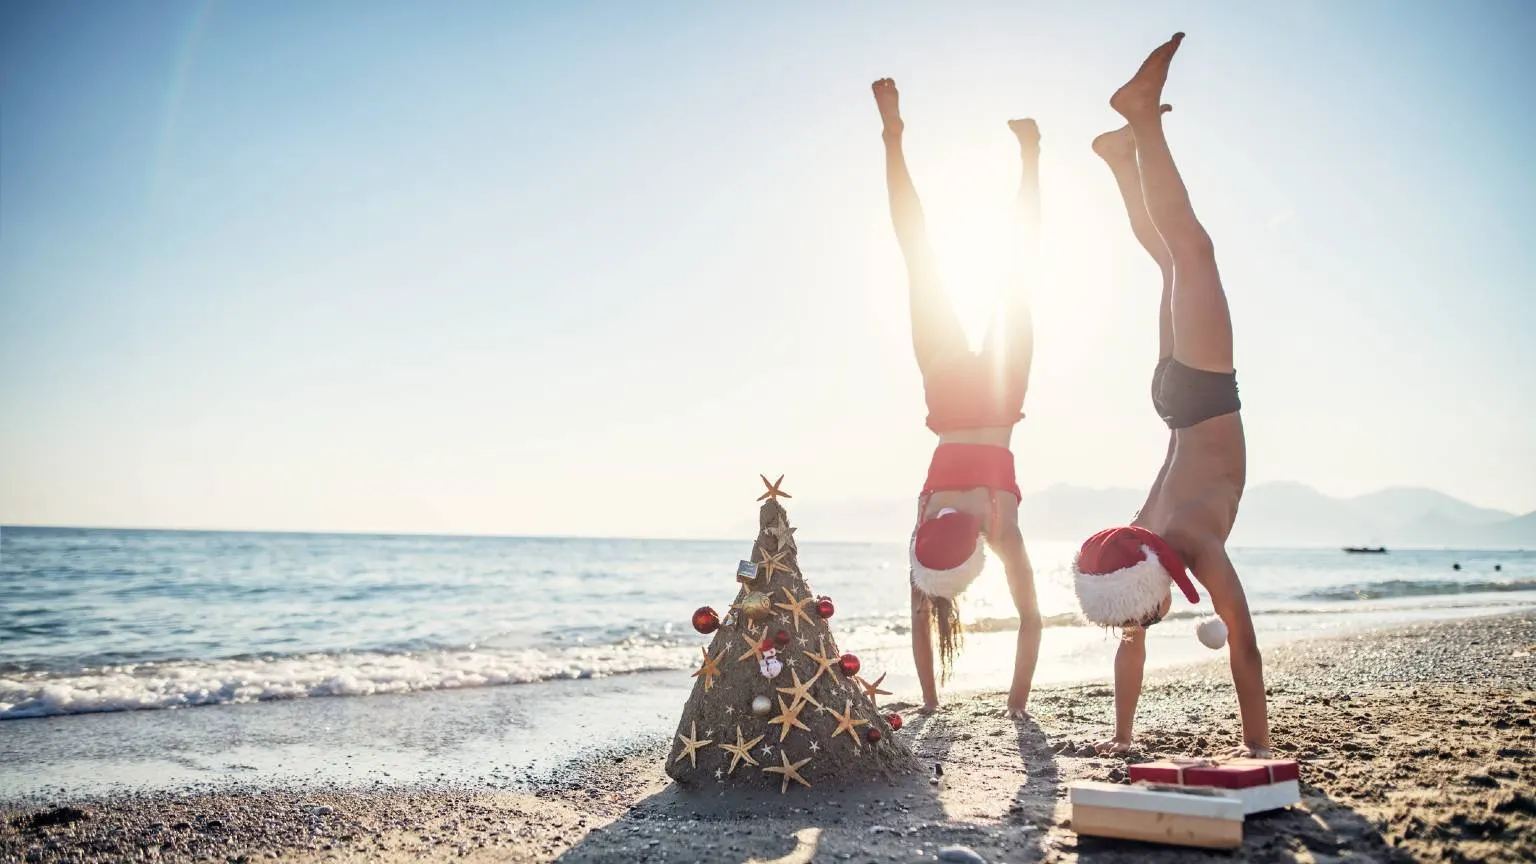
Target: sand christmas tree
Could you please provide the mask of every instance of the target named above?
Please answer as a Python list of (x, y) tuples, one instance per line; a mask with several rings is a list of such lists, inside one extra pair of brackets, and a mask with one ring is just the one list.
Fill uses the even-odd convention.
[(707, 605), (694, 612), (693, 627), (714, 637), (703, 653), (665, 765), (669, 775), (683, 784), (776, 787), (783, 793), (797, 785), (808, 787), (823, 779), (888, 774), (909, 768), (912, 754), (899, 735), (901, 717), (878, 707), (884, 675), (872, 676), (853, 653), (842, 653), (829, 626), (836, 609), (830, 597), (814, 595), (799, 569), (794, 532), (778, 499), (792, 497), (781, 489), (783, 477), (771, 482), (764, 475), (757, 539), (750, 559), (737, 565), (737, 595), (723, 618)]

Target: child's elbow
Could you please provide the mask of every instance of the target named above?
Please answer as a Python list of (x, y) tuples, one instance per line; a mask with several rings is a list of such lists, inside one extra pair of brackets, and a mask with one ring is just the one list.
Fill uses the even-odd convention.
[(1262, 655), (1254, 634), (1250, 633), (1234, 634), (1229, 640), (1230, 656), (1234, 662), (1241, 662), (1258, 666), (1262, 664)]

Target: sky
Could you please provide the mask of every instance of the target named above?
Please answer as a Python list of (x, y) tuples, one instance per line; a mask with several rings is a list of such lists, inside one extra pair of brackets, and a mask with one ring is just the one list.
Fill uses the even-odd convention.
[(1008, 214), (1019, 170), (1008, 118), (1034, 116), (1042, 126), (1044, 239), (1032, 290), (1037, 334), (1032, 386), (1015, 442), (1021, 486), (1145, 487), (1156, 476), (1168, 435), (1147, 397), (1156, 350), (1157, 271), (1131, 237), (1111, 177), (1087, 145), (1118, 122), (1106, 99), (1159, 41), (1187, 31), (1166, 91), (1171, 145), (1214, 244), (1232, 308), (1251, 482), (1298, 481), (1339, 496), (1415, 484), (1516, 513), (1536, 509), (1536, 173), (1533, 169), (1536, 10), (1521, 2), (1078, 3), (869, 4), (262, 2), (30, 2), (0, 8), (0, 523), (616, 536), (719, 536), (753, 514), (759, 474), (782, 475), (797, 501), (895, 500), (916, 494), (933, 444), (909, 340), (905, 277), (886, 212), (879, 126), (868, 84), (889, 75), (901, 88), (909, 157), (953, 295), (978, 332), (1015, 240)]

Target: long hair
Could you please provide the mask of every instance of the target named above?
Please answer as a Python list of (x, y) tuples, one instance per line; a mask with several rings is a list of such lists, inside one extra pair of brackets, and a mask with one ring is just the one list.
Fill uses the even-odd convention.
[(947, 683), (952, 673), (952, 666), (955, 655), (961, 650), (963, 641), (963, 630), (955, 598), (928, 597), (929, 626), (937, 636), (941, 683)]

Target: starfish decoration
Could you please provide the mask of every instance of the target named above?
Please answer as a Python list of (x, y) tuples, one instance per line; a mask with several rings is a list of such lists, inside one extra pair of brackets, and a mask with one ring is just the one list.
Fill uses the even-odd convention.
[(689, 736), (677, 735), (683, 745), (682, 749), (674, 760), (674, 765), (685, 756), (689, 758), (693, 768), (696, 769), (696, 751), (714, 742), (707, 740), (699, 741), (697, 737), (696, 723), (690, 722), (690, 732)]
[(783, 561), (783, 557), (787, 554), (787, 550), (783, 550), (770, 554), (760, 544), (757, 550), (763, 559), (755, 562), (759, 565), (759, 578), (766, 580), (771, 580), (776, 571), (782, 570), (788, 573), (794, 573), (793, 569)]
[(765, 773), (776, 773), (782, 775), (781, 794), (786, 793), (788, 784), (791, 779), (810, 789), (810, 784), (798, 773), (799, 769), (811, 761), (809, 757), (797, 762), (791, 763), (787, 754), (781, 751), (781, 766), (771, 766), (763, 769)]
[(816, 706), (818, 709), (825, 710), (825, 708), (810, 695), (809, 689), (816, 679), (802, 683), (799, 678), (797, 670), (791, 668), (793, 686), (785, 688), (775, 688), (778, 693), (788, 694), (797, 704), (803, 701)]
[(817, 741), (814, 740), (809, 743), (809, 750), (813, 753), (819, 753), (821, 747)]
[(714, 773), (715, 779), (719, 782), (723, 782), (723, 777), (724, 775), (722, 769), (717, 768)]
[(703, 656), (702, 665), (689, 677), (703, 677), (705, 691), (708, 692), (712, 689), (713, 679), (721, 674), (718, 664), (725, 654), (724, 650), (712, 660), (708, 655), (707, 648), (700, 648)]
[(749, 741), (745, 740), (738, 725), (736, 730), (736, 745), (722, 742), (718, 745), (732, 756), (727, 773), (733, 775), (740, 762), (744, 761), (755, 767), (760, 764), (750, 755), (750, 749), (760, 743), (765, 736), (760, 735)]
[(750, 650), (739, 657), (737, 662), (746, 661), (753, 658), (757, 661), (762, 661), (763, 655), (760, 645), (761, 640), (753, 634), (749, 627), (740, 634), (742, 639), (750, 646)]
[(725, 713), (729, 716), (734, 715), (734, 710), (735, 710), (734, 706), (728, 705), (725, 710)]
[(779, 725), (781, 729), (780, 741), (783, 742), (792, 726), (810, 732), (809, 728), (797, 717), (805, 704), (797, 699), (791, 706), (786, 708), (783, 697), (779, 697), (778, 702), (780, 714), (769, 720), (769, 725)]
[(835, 739), (837, 735), (846, 732), (857, 748), (860, 744), (860, 737), (856, 731), (856, 726), (867, 725), (869, 721), (854, 719), (851, 707), (851, 700), (846, 700), (845, 705), (845, 712), (840, 714), (834, 710), (827, 711), (837, 720), (837, 727), (831, 737)]
[(855, 676), (856, 681), (870, 701), (878, 707), (876, 695), (891, 695), (889, 691), (885, 691), (878, 688), (886, 676), (884, 672), (882, 675), (872, 683), (866, 681), (860, 677)]
[(793, 547), (795, 543), (793, 535), (797, 529), (789, 526), (781, 514), (772, 525), (765, 529), (765, 533), (777, 540), (777, 548), (783, 552), (787, 547)]
[(781, 490), (780, 486), (785, 476), (781, 474), (777, 480), (770, 482), (765, 475), (759, 475), (763, 483), (767, 488), (767, 491), (758, 498), (757, 501), (772, 500), (780, 497), (787, 498), (792, 498), (793, 496)]
[(804, 619), (812, 628), (816, 624), (805, 610), (806, 606), (814, 602), (815, 598), (809, 596), (797, 601), (787, 587), (780, 587), (788, 602), (774, 604), (775, 608), (783, 609), (791, 613), (796, 634), (798, 635), (799, 620)]
[(812, 653), (803, 649), (801, 653), (818, 665), (817, 673), (810, 679), (812, 683), (824, 673), (831, 674), (838, 663), (838, 658), (830, 658), (821, 653), (825, 646), (818, 642), (818, 653)]
[(760, 753), (765, 757), (770, 756), (774, 750), (774, 747), (770, 744), (765, 744), (758, 748)]

